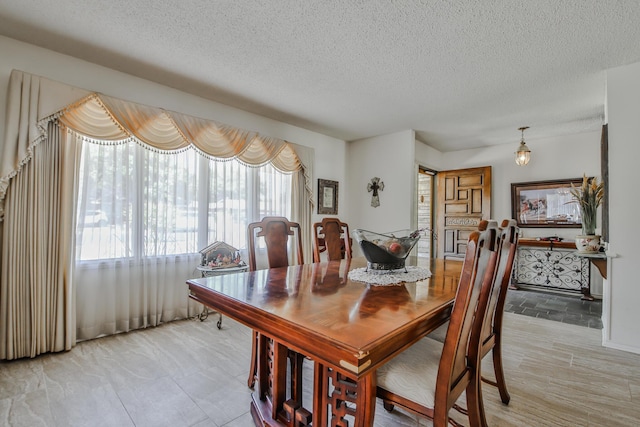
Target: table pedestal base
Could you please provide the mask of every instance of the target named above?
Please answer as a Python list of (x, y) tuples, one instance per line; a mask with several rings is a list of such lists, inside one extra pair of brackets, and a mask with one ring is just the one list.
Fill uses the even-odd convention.
[(271, 413), (272, 404), (268, 400), (264, 401), (260, 400), (256, 393), (252, 393), (251, 414), (256, 426), (283, 427), (303, 427), (312, 425), (312, 414), (295, 401), (291, 400), (284, 403), (284, 412), (278, 415), (278, 420), (273, 419)]
[(262, 401), (256, 396), (256, 392), (252, 393), (251, 411), (252, 417), (256, 426), (263, 426), (276, 427), (287, 426), (285, 424), (273, 419), (271, 415), (271, 404), (267, 401)]
[[(331, 419), (339, 425), (352, 425), (356, 427), (372, 426), (375, 408), (375, 373), (371, 372), (357, 379), (345, 375), (318, 362), (314, 362), (313, 413), (302, 406), (302, 355), (291, 351), (273, 339), (259, 333), (258, 348), (259, 356), (258, 373), (258, 380), (252, 394), (251, 413), (256, 426), (270, 426), (299, 427), (312, 426), (325, 427), (330, 424)], [(287, 371), (287, 358), (293, 361), (290, 372), (290, 382), (287, 388), (287, 375), (281, 374)]]

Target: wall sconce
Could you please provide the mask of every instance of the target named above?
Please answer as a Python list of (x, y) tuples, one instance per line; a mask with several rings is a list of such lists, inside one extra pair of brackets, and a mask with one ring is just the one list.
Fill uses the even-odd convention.
[(520, 166), (529, 164), (531, 151), (527, 146), (524, 140), (524, 131), (530, 127), (526, 126), (518, 128), (522, 134), (520, 145), (516, 154), (515, 160), (516, 164)]

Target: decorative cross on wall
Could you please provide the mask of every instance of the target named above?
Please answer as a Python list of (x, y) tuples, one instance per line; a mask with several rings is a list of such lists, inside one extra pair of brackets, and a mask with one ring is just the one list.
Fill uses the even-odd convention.
[(371, 178), (371, 182), (367, 184), (367, 191), (372, 192), (371, 205), (372, 207), (376, 207), (380, 206), (379, 196), (378, 192), (384, 190), (384, 182), (378, 177)]

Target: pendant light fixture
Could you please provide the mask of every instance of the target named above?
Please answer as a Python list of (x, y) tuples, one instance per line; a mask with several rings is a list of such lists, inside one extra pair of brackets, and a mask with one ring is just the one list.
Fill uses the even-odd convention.
[(526, 126), (518, 128), (522, 134), (520, 145), (516, 153), (515, 161), (517, 165), (521, 166), (529, 164), (531, 151), (527, 146), (524, 140), (524, 131), (530, 127)]

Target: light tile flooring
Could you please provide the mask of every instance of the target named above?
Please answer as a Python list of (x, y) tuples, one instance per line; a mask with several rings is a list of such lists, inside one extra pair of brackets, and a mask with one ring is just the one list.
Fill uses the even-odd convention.
[[(177, 321), (158, 327), (81, 343), (67, 353), (43, 355), (34, 359), (0, 363), (0, 426), (154, 426), (243, 427), (253, 425), (249, 410), (250, 395), (246, 383), (250, 349), (250, 330), (225, 317), (222, 331), (214, 327), (218, 316), (211, 316), (204, 322), (193, 320)], [(601, 330), (520, 315), (505, 313), (505, 368), (512, 398), (509, 407), (501, 404), (496, 390), (489, 386), (483, 387), (485, 404), (490, 426), (640, 426), (640, 355), (601, 347)], [(429, 421), (398, 411), (387, 413), (378, 403), (375, 426), (431, 426)], [(311, 384), (312, 363), (305, 362), (305, 384)], [(492, 372), (488, 359), (484, 372)]]

